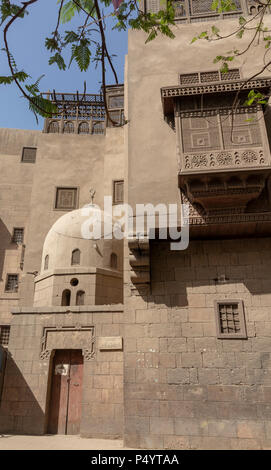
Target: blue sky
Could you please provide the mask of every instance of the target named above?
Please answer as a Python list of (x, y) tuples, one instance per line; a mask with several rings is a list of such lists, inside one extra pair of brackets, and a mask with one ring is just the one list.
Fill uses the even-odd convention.
[[(33, 83), (40, 75), (45, 74), (40, 84), (40, 91), (56, 90), (58, 92), (82, 92), (85, 80), (87, 85), (87, 92), (92, 93), (99, 92), (101, 84), (100, 67), (96, 68), (92, 63), (88, 72), (80, 72), (75, 62), (67, 71), (60, 71), (56, 65), (48, 66), (48, 60), (51, 54), (44, 48), (44, 39), (54, 31), (57, 19), (57, 0), (40, 0), (29, 9), (30, 14), (22, 20), (18, 20), (9, 33), (9, 46), (14, 56), (19, 70), (23, 69), (33, 77)], [(28, 101), (21, 97), (21, 92), (13, 85), (0, 85), (0, 128), (42, 129), (44, 120), (40, 117), (38, 126), (34, 116), (28, 109)], [(107, 27), (106, 32), (109, 52), (117, 54), (114, 58), (114, 64), (118, 73), (119, 83), (123, 83), (124, 59), (127, 49), (127, 32), (111, 31), (112, 20), (109, 18), (110, 23)], [(10, 75), (4, 51), (0, 51), (0, 75)], [(112, 75), (108, 69), (107, 78), (107, 84), (115, 83)], [(71, 30), (71, 23), (61, 25), (60, 31)], [(83, 20), (78, 17), (72, 24), (81, 25)], [(1, 48), (3, 47), (2, 30), (1, 31)], [(106, 11), (107, 14), (113, 10), (113, 6)], [(67, 53), (64, 57), (69, 61)]]

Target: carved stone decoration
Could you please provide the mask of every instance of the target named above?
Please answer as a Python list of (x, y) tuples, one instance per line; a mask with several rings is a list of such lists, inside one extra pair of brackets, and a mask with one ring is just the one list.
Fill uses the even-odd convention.
[(95, 352), (94, 350), (84, 349), (83, 350), (83, 355), (85, 360), (88, 361), (95, 359)]
[(217, 156), (217, 161), (219, 165), (223, 166), (227, 166), (232, 165), (233, 161), (232, 155), (228, 152), (220, 152)]
[(43, 360), (49, 360), (52, 350), (59, 349), (83, 349), (83, 354), (86, 360), (90, 360), (95, 358), (95, 353), (94, 346), (95, 342), (94, 331), (94, 326), (79, 326), (67, 327), (61, 326), (59, 327), (44, 327), (43, 334), (41, 341), (41, 347), (40, 358)]
[(256, 152), (249, 150), (246, 151), (242, 153), (242, 158), (245, 163), (251, 163), (256, 162), (258, 158)]
[(207, 152), (203, 154), (198, 154), (193, 153), (189, 154), (185, 154), (181, 157), (182, 159), (180, 165), (180, 172), (187, 171), (189, 170), (194, 173), (198, 173), (201, 170), (211, 170), (215, 173), (218, 168), (227, 168), (227, 170), (234, 169), (238, 167), (250, 168), (254, 168), (260, 165), (263, 166), (267, 166), (268, 164), (264, 157), (263, 148), (254, 148), (252, 149), (237, 150), (227, 151), (217, 151)]
[(191, 159), (191, 164), (193, 168), (206, 167), (208, 163), (208, 161), (206, 155), (193, 155)]

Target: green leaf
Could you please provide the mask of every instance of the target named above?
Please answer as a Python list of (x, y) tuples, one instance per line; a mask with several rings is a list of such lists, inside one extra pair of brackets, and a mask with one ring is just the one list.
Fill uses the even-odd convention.
[(28, 90), (31, 95), (36, 96), (38, 93), (39, 95), (39, 84), (41, 80), (45, 75), (43, 73), (36, 81), (36, 82), (30, 85), (26, 85), (26, 89)]
[(157, 35), (158, 34), (156, 30), (152, 30), (148, 37), (147, 38), (145, 42), (146, 44), (151, 41), (154, 40)]
[(60, 51), (60, 46), (59, 48), (58, 40), (56, 38), (52, 37), (53, 38), (46, 38), (45, 41), (45, 46), (48, 50), (52, 52), (56, 50)]
[(58, 110), (57, 106), (49, 100), (45, 99), (40, 95), (36, 95), (38, 96), (31, 96), (31, 101), (29, 101), (29, 109), (34, 113), (37, 123), (38, 119), (37, 115), (41, 116), (45, 118), (51, 117), (56, 114), (57, 114)]
[(75, 42), (79, 40), (79, 35), (73, 31), (65, 31), (66, 34), (64, 38), (64, 41), (66, 44)]
[(72, 54), (69, 66), (70, 66), (74, 58), (81, 71), (85, 71), (88, 69), (90, 62), (91, 52), (89, 48), (90, 43), (88, 39), (84, 38), (83, 40), (82, 38), (79, 45), (75, 45), (75, 43), (72, 47)]
[[(8, 0), (2, 0), (2, 2), (0, 6), (1, 17), (1, 21), (0, 26), (9, 16), (13, 16), (15, 15), (20, 11), (22, 7), (15, 4), (10, 4), (10, 1)], [(24, 16), (28, 14), (28, 13), (25, 9), (19, 16), (19, 18), (23, 18)]]
[(0, 76), (0, 84), (10, 84), (16, 79), (20, 82), (24, 82), (29, 76), (28, 74), (23, 71), (19, 71), (12, 76)]
[(49, 65), (51, 65), (55, 63), (57, 64), (60, 70), (64, 70), (66, 69), (66, 65), (64, 60), (60, 53), (58, 51), (55, 55), (50, 57), (49, 61)]

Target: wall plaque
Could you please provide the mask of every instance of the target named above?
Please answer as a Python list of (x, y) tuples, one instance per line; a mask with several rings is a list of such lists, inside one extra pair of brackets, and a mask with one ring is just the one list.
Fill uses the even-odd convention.
[(122, 337), (100, 337), (98, 341), (98, 348), (101, 350), (122, 350), (123, 348), (123, 342)]

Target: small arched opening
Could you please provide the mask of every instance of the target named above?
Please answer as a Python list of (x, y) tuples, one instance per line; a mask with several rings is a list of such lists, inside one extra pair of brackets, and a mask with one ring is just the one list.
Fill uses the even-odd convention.
[(117, 269), (118, 265), (118, 258), (116, 254), (117, 253), (112, 253), (110, 259), (110, 267), (114, 269)]
[(77, 292), (76, 297), (76, 305), (84, 305), (85, 303), (85, 292), (81, 290)]
[(81, 134), (89, 134), (89, 126), (88, 122), (81, 122), (79, 125), (78, 129), (78, 133)]
[(70, 304), (71, 295), (71, 291), (69, 289), (65, 289), (62, 294), (62, 300), (61, 305), (64, 306), (69, 306)]
[(48, 129), (48, 133), (59, 133), (59, 125), (58, 121), (51, 121), (49, 124)]
[(66, 121), (64, 124), (63, 132), (66, 133), (74, 133), (74, 126), (73, 122), (69, 121)]
[(46, 255), (44, 262), (44, 270), (48, 270), (49, 264), (49, 255)]
[(76, 249), (72, 251), (71, 264), (72, 265), (80, 265), (80, 259), (81, 253), (79, 249)]

